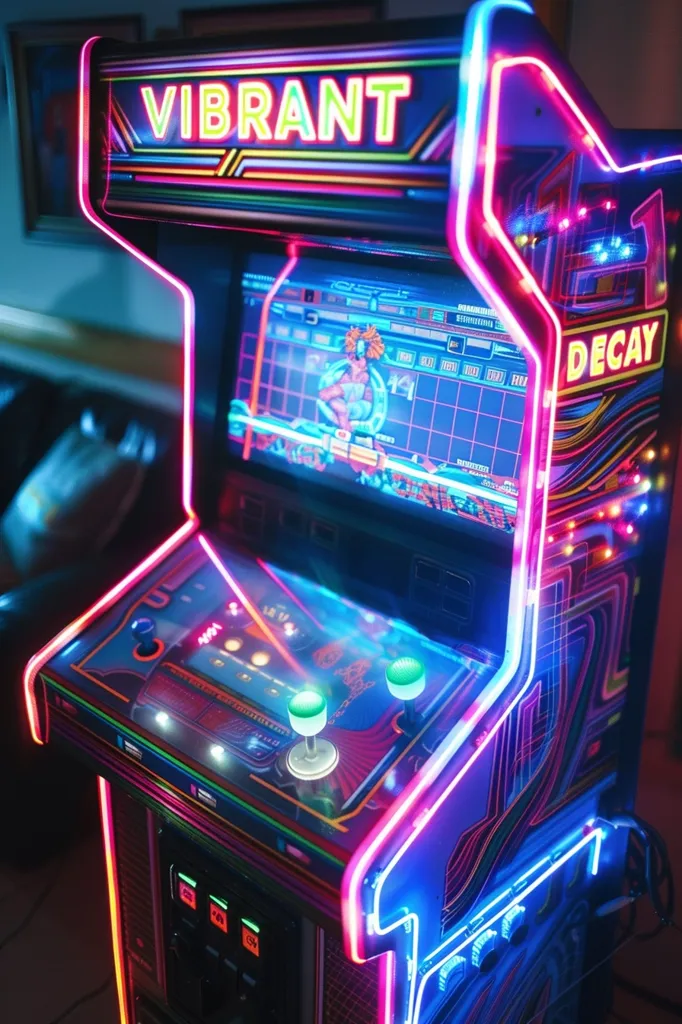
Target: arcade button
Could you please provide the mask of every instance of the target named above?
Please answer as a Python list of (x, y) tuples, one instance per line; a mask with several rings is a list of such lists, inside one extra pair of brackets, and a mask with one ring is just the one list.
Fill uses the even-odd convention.
[(184, 907), (196, 913), (198, 909), (198, 884), (192, 877), (185, 873), (173, 868), (172, 874), (173, 882), (172, 886), (174, 899)]
[(385, 673), (386, 683), (390, 694), (395, 698), (404, 702), (404, 710), (400, 723), (401, 727), (406, 732), (412, 732), (418, 723), (418, 719), (415, 706), (416, 700), (424, 691), (426, 684), (425, 665), (415, 657), (403, 656), (392, 661), (386, 666)]
[(228, 902), (212, 895), (208, 899), (208, 909), (209, 923), (225, 935), (227, 935), (229, 931)]
[(304, 741), (291, 748), (287, 756), (287, 766), (292, 775), (302, 780), (309, 781), (318, 780), (328, 775), (338, 765), (339, 753), (334, 744), (327, 740), (317, 740), (317, 736), (327, 724), (327, 701), (323, 695), (313, 690), (302, 690), (291, 698), (288, 705), (288, 714), (291, 727), (294, 732), (304, 737)]
[(156, 636), (156, 623), (152, 618), (144, 616), (135, 618), (131, 624), (131, 632), (136, 644), (133, 651), (134, 657), (138, 660), (151, 660), (159, 656), (164, 648), (163, 642)]
[(245, 918), (241, 918), (241, 943), (243, 948), (254, 957), (260, 958), (261, 950), (260, 927), (254, 922)]

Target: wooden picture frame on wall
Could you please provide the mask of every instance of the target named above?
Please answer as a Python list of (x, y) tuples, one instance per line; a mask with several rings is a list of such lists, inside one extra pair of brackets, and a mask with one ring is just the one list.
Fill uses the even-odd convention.
[(143, 35), (143, 20), (140, 15), (87, 19), (20, 23), (7, 25), (6, 40), (10, 110), (16, 156), (19, 164), (25, 231), (31, 239), (55, 242), (99, 242), (102, 236), (90, 226), (80, 212), (77, 195), (78, 94), (79, 55), (82, 45), (92, 36), (106, 36), (129, 42), (139, 41)]
[(182, 36), (189, 38), (199, 38), (211, 36), (239, 36), (265, 30), (271, 32), (281, 29), (296, 28), (305, 29), (363, 23), (380, 20), (383, 16), (383, 0), (312, 0), (312, 2), (294, 2), (246, 4), (224, 8), (188, 9), (180, 12), (180, 28)]
[(562, 52), (567, 53), (570, 41), (570, 32), (572, 20), (572, 14), (573, 0), (534, 0), (535, 12)]

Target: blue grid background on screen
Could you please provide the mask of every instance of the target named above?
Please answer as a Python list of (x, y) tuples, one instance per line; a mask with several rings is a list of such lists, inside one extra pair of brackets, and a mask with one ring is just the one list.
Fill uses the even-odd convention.
[[(468, 463), (482, 467), (496, 476), (516, 478), (519, 470), (519, 453), (524, 404), (523, 396), (480, 384), (465, 383), (438, 377), (434, 374), (406, 370), (403, 376), (417, 381), (413, 400), (402, 394), (391, 394), (388, 417), (382, 432), (396, 438), (391, 448), (408, 457), (416, 453), (436, 463)], [(304, 419), (310, 422), (320, 422), (316, 399), (324, 361), (341, 357), (342, 353), (315, 353), (303, 343), (267, 340), (265, 347), (258, 403), (260, 412), (277, 414), (289, 420)], [(250, 379), (253, 369), (256, 335), (250, 332), (244, 335), (237, 396), (247, 401), (250, 394)]]

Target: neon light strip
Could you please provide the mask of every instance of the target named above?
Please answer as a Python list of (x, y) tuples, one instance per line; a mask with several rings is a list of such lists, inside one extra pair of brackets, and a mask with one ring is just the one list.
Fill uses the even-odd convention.
[[(243, 68), (245, 60), (248, 65), (263, 68), (276, 67), (294, 54), (301, 63), (300, 47), (289, 47), (273, 51), (258, 50), (236, 55), (232, 52), (226, 51), (204, 56), (200, 54), (185, 57), (164, 55), (125, 59), (113, 57), (103, 62), (103, 68), (113, 71), (137, 68), (150, 69), (164, 67), (166, 71), (175, 68), (181, 70), (189, 65), (219, 69), (234, 67)], [(357, 46), (350, 49), (332, 45), (309, 50), (308, 62), (329, 60), (332, 54), (336, 60), (347, 59), (352, 63), (361, 63), (371, 58), (386, 59), (386, 52), (411, 55), (415, 59), (440, 53), (443, 59), (449, 59), (461, 52), (458, 39), (444, 40), (440, 38), (409, 43), (404, 45), (370, 43)], [(322, 64), (322, 68), (328, 68), (330, 64)]]
[(90, 131), (89, 116), (90, 94), (90, 78), (89, 57), (98, 37), (93, 37), (84, 44), (80, 56), (78, 187), (79, 202), (85, 215), (93, 224), (178, 291), (183, 301), (183, 338), (184, 368), (183, 381), (182, 504), (188, 517), (187, 522), (84, 613), (64, 629), (27, 662), (23, 676), (24, 698), (31, 735), (35, 743), (42, 745), (46, 740), (41, 734), (39, 717), (35, 694), (35, 681), (38, 673), (50, 658), (77, 636), (94, 619), (134, 586), (137, 581), (181, 544), (196, 528), (198, 521), (192, 505), (193, 435), (194, 300), (190, 289), (104, 223), (93, 210), (88, 196)]
[(381, 958), (379, 966), (379, 1015), (378, 1024), (395, 1024), (394, 1015), (394, 993), (396, 958), (394, 951), (390, 951)]
[[(249, 403), (249, 407), (252, 417), (256, 414), (258, 406), (258, 399), (260, 387), (269, 313), (272, 302), (280, 288), (296, 265), (299, 260), (293, 248), (290, 257), (265, 295), (260, 318)], [(252, 431), (251, 425), (247, 425), (243, 449), (243, 460), (248, 460), (251, 453)]]
[(300, 74), (346, 71), (375, 71), (385, 69), (393, 69), (439, 67), (445, 68), (455, 66), (459, 63), (458, 58), (435, 58), (433, 59), (413, 60), (407, 59), (368, 61), (361, 60), (326, 64), (301, 64), (286, 66), (237, 67), (231, 68), (226, 63), (220, 63), (206, 70), (196, 71), (185, 70), (186, 64), (181, 69), (156, 72), (139, 71), (135, 74), (125, 75), (112, 72), (102, 78), (103, 82), (145, 81), (171, 79), (195, 79), (215, 76), (217, 71), (227, 78), (244, 77), (267, 74), (271, 77)]
[(521, 65), (533, 65), (539, 68), (547, 80), (551, 88), (556, 90), (591, 140), (595, 147), (601, 154), (608, 168), (612, 171), (619, 174), (649, 169), (653, 167), (682, 161), (682, 154), (678, 153), (668, 156), (621, 165), (617, 163), (594, 127), (571, 96), (554, 71), (541, 59), (528, 55), (512, 58), (508, 58), (497, 62), (500, 72), (506, 68)]
[[(453, 946), (452, 941), (442, 944), (427, 960), (447, 949), (446, 953), (421, 976), (415, 1005), (413, 1021), (419, 1020), (425, 988), (429, 980), (451, 957), (459, 954), (486, 930), (498, 922), (512, 909), (520, 904), (570, 860), (583, 850), (588, 844), (594, 841), (594, 852), (590, 874), (597, 875), (603, 837), (602, 830), (598, 828), (587, 833), (563, 855), (555, 861), (537, 878), (531, 884), (512, 899), (501, 909), (472, 933), (466, 935), (462, 942)], [(534, 872), (534, 867), (529, 873)]]
[[(409, 477), (459, 492), (465, 496), (476, 496), (488, 501), (499, 504), (512, 512), (516, 511), (517, 501), (511, 496), (472, 484), (465, 484), (418, 468), (388, 457), (385, 461), (385, 467)], [(248, 424), (257, 434), (271, 434), (321, 449), (325, 447), (323, 439), (313, 437), (282, 424), (272, 423), (263, 417), (255, 415), (247, 416), (240, 414), (233, 414), (229, 417), (234, 422)]]
[(304, 681), (307, 677), (306, 672), (271, 630), (266, 621), (222, 561), (203, 534), (198, 534), (198, 540), (213, 564), (230, 588), (248, 611), (260, 629), (280, 655)]
[(78, 188), (78, 198), (83, 213), (91, 223), (167, 283), (178, 292), (183, 304), (183, 431), (182, 502), (187, 516), (191, 519), (196, 518), (192, 503), (194, 367), (195, 315), (193, 294), (186, 284), (166, 270), (105, 223), (94, 211), (89, 198), (90, 164), (90, 54), (98, 37), (93, 37), (84, 44), (80, 57)]
[(116, 858), (113, 816), (111, 802), (111, 789), (109, 783), (101, 777), (98, 777), (98, 790), (107, 882), (112, 938), (115, 977), (120, 1019), (120, 1024), (132, 1024), (129, 1014), (125, 972), (125, 956), (123, 944), (120, 910), (117, 863)]
[[(266, 186), (258, 181), (249, 181), (242, 178), (226, 177), (219, 178), (209, 177), (199, 179), (177, 175), (177, 177), (166, 176), (165, 172), (160, 174), (135, 174), (135, 181), (141, 183), (182, 185), (231, 191), (241, 190), (245, 192), (266, 190)], [(330, 194), (351, 195), (362, 198), (372, 198), (376, 196), (399, 198), (404, 197), (404, 190), (395, 188), (344, 185), (341, 183), (333, 186), (328, 185), (324, 190)], [(287, 184), (284, 180), (278, 183), (277, 190), (283, 192), (309, 193), (320, 194), (319, 186), (298, 182)]]
[(192, 534), (197, 525), (195, 520), (188, 520), (178, 530), (85, 612), (71, 623), (30, 659), (25, 668), (23, 678), (24, 699), (32, 738), (36, 744), (42, 745), (46, 740), (41, 735), (35, 692), (35, 680), (38, 673), (51, 657), (56, 654), (86, 628), (89, 623), (110, 607), (159, 562), (173, 551)]

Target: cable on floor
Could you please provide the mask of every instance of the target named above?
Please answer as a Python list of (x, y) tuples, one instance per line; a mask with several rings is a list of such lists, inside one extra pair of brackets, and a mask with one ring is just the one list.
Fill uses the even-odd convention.
[(61, 1024), (79, 1008), (97, 998), (104, 993), (111, 984), (113, 976), (111, 973), (103, 983), (96, 988), (91, 990), (80, 997), (71, 1004), (55, 1018), (48, 1023), (50, 1024)]
[(52, 892), (60, 876), (63, 865), (61, 860), (49, 881), (45, 885), (19, 924), (0, 940), (0, 953), (22, 933), (30, 924), (35, 916)]
[(639, 985), (620, 975), (614, 972), (613, 977), (614, 983), (617, 987), (643, 1001), (673, 1016), (682, 1017), (682, 1004), (658, 993), (647, 987)]

